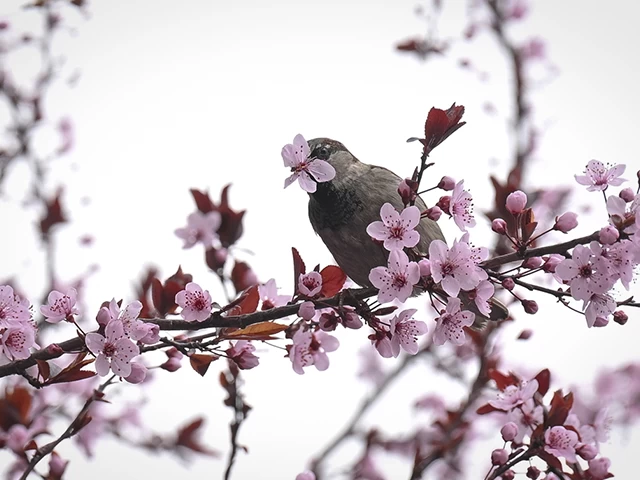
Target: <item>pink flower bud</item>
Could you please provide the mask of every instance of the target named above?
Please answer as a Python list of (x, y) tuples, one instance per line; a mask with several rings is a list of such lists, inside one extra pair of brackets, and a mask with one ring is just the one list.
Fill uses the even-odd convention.
[(594, 479), (600, 480), (604, 479), (608, 476), (609, 470), (611, 463), (609, 459), (605, 457), (601, 457), (599, 458), (590, 460), (588, 463), (589, 467), (588, 472)]
[(517, 436), (518, 432), (518, 426), (513, 422), (508, 422), (500, 430), (503, 440), (507, 442), (511, 441)]
[(529, 466), (527, 470), (526, 477), (532, 480), (536, 480), (540, 476), (541, 472), (537, 467), (533, 466)]
[(491, 459), (492, 465), (501, 465), (505, 464), (508, 460), (508, 452), (504, 449), (495, 449), (491, 454)]
[(64, 352), (64, 351), (60, 346), (59, 344), (55, 343), (53, 343), (46, 347), (47, 354), (57, 357), (61, 356)]
[(512, 470), (507, 470), (501, 475), (500, 479), (503, 480), (513, 480), (515, 477), (515, 472)]
[(508, 277), (502, 281), (502, 287), (509, 291), (512, 291), (515, 286), (515, 283), (513, 279), (514, 278)]
[(305, 320), (310, 321), (315, 315), (315, 306), (313, 302), (309, 301), (304, 301), (300, 306), (298, 311), (298, 315)]
[(527, 197), (525, 193), (518, 190), (508, 195), (506, 201), (506, 207), (508, 211), (514, 215), (516, 215), (522, 212), (526, 206), (527, 202)]
[(635, 197), (635, 193), (634, 192), (631, 188), (627, 187), (628, 188), (625, 188), (619, 192), (619, 197), (623, 199), (624, 201), (628, 203), (633, 201)]
[(557, 230), (563, 233), (567, 233), (572, 230), (578, 225), (577, 218), (577, 214), (572, 212), (567, 212), (556, 218), (556, 222), (553, 228), (555, 230)]
[(604, 226), (599, 232), (599, 237), (600, 243), (606, 245), (610, 245), (614, 243), (618, 240), (619, 236), (619, 232), (617, 228), (611, 225)]
[(423, 277), (427, 277), (431, 276), (431, 272), (430, 261), (427, 259), (423, 259), (418, 262), (418, 263), (420, 271), (420, 276)]
[(138, 384), (142, 383), (145, 379), (147, 374), (147, 368), (142, 364), (138, 362), (133, 362), (129, 365), (131, 365), (131, 373), (124, 379), (128, 382), (134, 384)]
[(596, 319), (594, 323), (594, 327), (603, 327), (607, 326), (609, 322), (608, 318), (602, 317), (596, 317)]
[(305, 471), (297, 475), (295, 480), (316, 480), (316, 477), (314, 473), (310, 471)]
[(503, 235), (507, 232), (507, 224), (503, 219), (499, 218), (493, 220), (491, 226), (493, 231), (498, 234)]
[(555, 273), (555, 270), (558, 264), (566, 258), (564, 256), (557, 254), (552, 254), (547, 257), (543, 257), (545, 263), (541, 266), (543, 271), (549, 273)]
[(613, 320), (617, 323), (621, 325), (625, 325), (626, 324), (628, 320), (628, 316), (624, 311), (618, 310), (614, 312), (613, 316)]
[(543, 259), (540, 257), (530, 257), (526, 259), (525, 259), (523, 263), (522, 262), (522, 267), (530, 269), (535, 269), (541, 267), (543, 263)]
[(437, 205), (426, 210), (426, 217), (432, 220), (437, 221), (438, 221), (442, 214), (442, 211)]
[(111, 319), (111, 315), (108, 307), (101, 307), (98, 313), (97, 314), (96, 319), (99, 325), (104, 326), (108, 324)]
[(416, 190), (417, 186), (417, 182), (410, 179), (405, 179), (400, 182), (398, 189), (398, 192), (402, 199), (404, 205), (408, 205), (416, 199), (417, 195)]
[(588, 461), (594, 459), (598, 453), (598, 449), (593, 445), (588, 444), (584, 444), (577, 449), (578, 455), (584, 459)]
[(534, 314), (538, 312), (538, 306), (536, 302), (531, 300), (522, 300), (522, 305), (524, 309), (525, 312), (529, 314)]
[(441, 196), (436, 205), (443, 211), (445, 212), (449, 212), (450, 211), (450, 207), (451, 197), (449, 196)]
[(450, 191), (454, 189), (456, 183), (454, 179), (448, 176), (443, 176), (439, 183), (437, 187), (446, 191)]

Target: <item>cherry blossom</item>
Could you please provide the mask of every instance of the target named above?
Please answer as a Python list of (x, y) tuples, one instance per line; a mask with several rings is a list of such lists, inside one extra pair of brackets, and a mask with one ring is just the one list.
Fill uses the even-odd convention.
[(24, 359), (30, 357), (30, 348), (35, 347), (35, 327), (30, 323), (22, 323), (10, 325), (0, 334), (0, 359), (3, 355), (11, 361), (15, 360)]
[(98, 375), (105, 376), (111, 371), (115, 374), (121, 377), (127, 377), (132, 373), (131, 360), (139, 354), (139, 349), (130, 339), (125, 336), (123, 325), (121, 321), (117, 320), (112, 320), (106, 327), (104, 336), (98, 333), (88, 333), (85, 340), (87, 347), (93, 354), (97, 356), (95, 364)]
[(588, 161), (585, 171), (585, 175), (575, 175), (575, 179), (579, 184), (587, 186), (587, 191), (603, 191), (607, 189), (609, 185), (614, 186), (619, 186), (626, 180), (618, 177), (624, 173), (626, 166), (623, 164), (615, 165), (609, 168), (606, 167), (602, 162), (595, 160)]
[(516, 215), (522, 213), (526, 206), (527, 202), (527, 195), (523, 192), (518, 190), (511, 193), (507, 196), (505, 205), (507, 209), (512, 215)]
[(417, 336), (424, 335), (427, 331), (427, 326), (424, 322), (413, 320), (411, 317), (418, 311), (415, 309), (409, 309), (401, 312), (397, 315), (393, 317), (390, 323), (391, 343), (392, 356), (396, 357), (399, 355), (401, 346), (407, 353), (414, 355), (418, 352), (418, 347)]
[(544, 419), (543, 408), (541, 405), (536, 405), (533, 399), (529, 399), (513, 409), (508, 413), (507, 418), (518, 426), (518, 432), (514, 439), (515, 443), (522, 443), (525, 436), (529, 436), (534, 431), (536, 427), (542, 423)]
[(259, 363), (259, 358), (255, 355), (253, 353), (256, 349), (252, 343), (246, 340), (242, 340), (232, 343), (230, 348), (226, 350), (227, 356), (236, 363), (240, 369), (250, 369), (256, 367)]
[(415, 206), (410, 206), (406, 208), (399, 214), (390, 203), (386, 203), (381, 207), (380, 214), (382, 221), (375, 221), (368, 225), (366, 230), (369, 235), (376, 240), (383, 241), (384, 248), (390, 251), (414, 247), (420, 241), (420, 234), (413, 229), (418, 225), (420, 218), (420, 210)]
[(304, 330), (304, 328), (299, 328), (293, 336), (293, 343), (290, 348), (289, 353), (293, 368), (296, 373), (300, 374), (304, 373), (303, 367), (314, 365), (319, 371), (323, 371), (327, 369), (329, 365), (329, 359), (326, 353), (334, 351), (339, 347), (339, 343), (338, 339), (322, 331), (313, 333), (309, 330)]
[(374, 333), (370, 334), (368, 337), (371, 341), (375, 348), (378, 352), (383, 358), (389, 358), (393, 357), (390, 335), (391, 335), (387, 328), (380, 325), (378, 325)]
[(262, 302), (262, 310), (265, 310), (285, 305), (291, 300), (291, 295), (279, 295), (275, 279), (272, 278), (262, 285), (259, 285), (258, 290), (260, 298)]
[(573, 463), (577, 462), (576, 454), (575, 450), (578, 443), (578, 434), (562, 426), (553, 426), (545, 432), (545, 443), (544, 450), (553, 455), (565, 458), (568, 462)]
[(498, 394), (498, 398), (489, 401), (490, 405), (497, 409), (505, 411), (509, 411), (531, 399), (538, 389), (539, 385), (537, 379), (533, 379), (527, 382), (523, 381), (518, 385), (509, 385), (502, 391)]
[(319, 272), (313, 271), (306, 274), (300, 274), (298, 281), (298, 289), (299, 293), (307, 297), (312, 298), (320, 294), (322, 287), (322, 277)]
[(494, 284), (487, 280), (484, 280), (479, 283), (477, 287), (470, 291), (469, 292), (469, 298), (474, 300), (475, 304), (478, 309), (478, 311), (484, 315), (489, 316), (491, 312), (491, 308), (488, 302), (491, 297), (493, 297), (495, 290)]
[(288, 144), (284, 146), (281, 153), (285, 167), (291, 167), (292, 175), (286, 179), (284, 184), (285, 188), (297, 180), (302, 189), (310, 193), (314, 193), (317, 188), (317, 183), (326, 182), (332, 180), (335, 176), (335, 169), (326, 161), (314, 158), (309, 158), (310, 150), (307, 142), (302, 135), (298, 134), (294, 138), (293, 144)]
[(577, 245), (572, 252), (572, 259), (566, 259), (559, 264), (556, 268), (556, 274), (562, 279), (570, 283), (572, 297), (578, 300), (588, 301), (593, 294), (601, 294), (606, 292), (612, 287), (615, 280), (611, 280), (606, 264), (602, 258), (595, 258), (591, 249), (582, 245)]
[[(627, 202), (618, 196), (609, 196), (607, 199), (607, 211), (610, 216), (610, 222), (614, 225), (624, 226), (624, 232), (631, 234), (640, 230), (640, 194), (635, 196), (631, 202)], [(632, 217), (636, 217), (634, 221), (632, 221)]]
[(197, 243), (201, 243), (206, 247), (211, 247), (214, 241), (217, 237), (216, 233), (220, 226), (221, 222), (221, 217), (220, 213), (216, 211), (212, 211), (205, 214), (199, 211), (196, 211), (188, 216), (187, 221), (187, 226), (175, 230), (175, 234), (184, 241), (183, 249), (187, 249), (192, 247)]
[(413, 262), (409, 262), (408, 256), (401, 250), (394, 250), (389, 254), (388, 267), (376, 267), (372, 269), (369, 275), (369, 279), (372, 285), (379, 289), (378, 298), (379, 302), (384, 303), (392, 300), (396, 298), (402, 302), (406, 301), (412, 292), (413, 288), (420, 278), (420, 269), (417, 263)]
[(455, 186), (452, 193), (450, 201), (448, 213), (453, 217), (455, 223), (461, 231), (466, 231), (467, 227), (472, 227), (476, 225), (473, 213), (473, 205), (471, 193), (463, 189), (464, 180), (460, 180)]
[(193, 282), (188, 282), (184, 290), (177, 293), (175, 299), (176, 303), (182, 308), (181, 315), (186, 321), (197, 321), (201, 322), (207, 320), (211, 314), (212, 305), (211, 298), (208, 290), (204, 290), (197, 284)]
[(588, 465), (589, 467), (587, 471), (591, 478), (595, 480), (602, 480), (610, 477), (609, 470), (611, 465), (611, 461), (606, 457), (602, 457), (589, 460)]
[(456, 345), (460, 345), (464, 344), (466, 337), (463, 327), (470, 326), (474, 323), (475, 316), (472, 312), (460, 310), (461, 302), (458, 298), (453, 297), (449, 299), (446, 308), (437, 319), (437, 323), (433, 338), (434, 345), (443, 345), (447, 340)]
[(77, 292), (74, 288), (69, 288), (67, 294), (56, 290), (51, 291), (48, 296), (48, 304), (40, 307), (40, 311), (47, 321), (51, 323), (57, 323), (66, 319), (72, 319), (73, 315), (79, 314), (79, 310), (76, 306)]
[(452, 296), (457, 296), (460, 290), (471, 290), (477, 287), (481, 281), (487, 279), (487, 275), (485, 271), (477, 267), (472, 257), (473, 253), (468, 243), (464, 242), (455, 242), (450, 250), (442, 240), (433, 240), (429, 247), (429, 256), (430, 260), (432, 277), (437, 282), (441, 282), (442, 286), (446, 293)]
[(103, 306), (98, 313), (97, 320), (100, 325), (106, 325), (113, 320), (119, 320), (122, 322), (125, 335), (135, 341), (139, 341), (145, 344), (149, 344), (157, 342), (159, 338), (159, 329), (158, 325), (143, 322), (137, 319), (142, 309), (142, 303), (137, 300), (128, 305), (121, 311), (115, 299), (112, 299), (108, 306)]
[(12, 324), (25, 322), (30, 320), (29, 304), (26, 299), (20, 299), (20, 297), (14, 293), (14, 291), (12, 287), (8, 285), (2, 285), (0, 288), (0, 328), (9, 326)]
[(583, 309), (584, 309), (588, 327), (592, 327), (595, 325), (597, 318), (606, 319), (616, 310), (617, 305), (614, 299), (608, 294), (593, 294), (589, 300), (584, 302)]

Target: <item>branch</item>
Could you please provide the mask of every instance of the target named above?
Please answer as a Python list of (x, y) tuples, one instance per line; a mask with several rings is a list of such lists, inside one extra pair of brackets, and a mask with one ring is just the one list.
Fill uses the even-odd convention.
[[(250, 325), (278, 319), (297, 314), (300, 305), (295, 304), (241, 315), (224, 316), (218, 312), (214, 312), (205, 322), (188, 322), (184, 320), (156, 319), (140, 319), (140, 320), (158, 325), (161, 330), (171, 331), (180, 330), (186, 330), (190, 331), (211, 328), (245, 328)], [(26, 359), (16, 361), (0, 366), (0, 378), (20, 373), (36, 364), (36, 360), (47, 361), (61, 356), (66, 353), (76, 353), (86, 349), (83, 339), (77, 337), (60, 343), (51, 345), (34, 353)], [(349, 290), (347, 295), (344, 291), (330, 298), (314, 300), (315, 308), (323, 308), (342, 305), (358, 306), (359, 302), (376, 294), (377, 290), (373, 288)]]

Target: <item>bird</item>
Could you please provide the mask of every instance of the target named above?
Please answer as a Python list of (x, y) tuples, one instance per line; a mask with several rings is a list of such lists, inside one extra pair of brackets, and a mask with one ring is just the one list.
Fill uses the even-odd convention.
[[(389, 252), (378, 242), (373, 241), (366, 230), (370, 223), (380, 219), (380, 208), (388, 202), (398, 211), (403, 211), (404, 205), (397, 189), (402, 179), (390, 170), (380, 166), (367, 164), (358, 160), (341, 142), (327, 138), (315, 138), (308, 141), (309, 157), (327, 161), (335, 170), (335, 177), (330, 181), (318, 182), (315, 192), (309, 193), (308, 214), (312, 226), (345, 274), (361, 287), (372, 287), (368, 273), (377, 266), (387, 266)], [(433, 240), (441, 240), (446, 243), (445, 237), (437, 222), (424, 216), (415, 228), (420, 235), (420, 241), (414, 248), (405, 250), (411, 260), (415, 261), (428, 256), (429, 246)], [(480, 328), (486, 321), (466, 292), (461, 291), (461, 299), (466, 308), (476, 314), (476, 327)], [(507, 308), (496, 299), (492, 299), (490, 320), (499, 320), (508, 317)], [(425, 203), (418, 195), (414, 204), (423, 212), (427, 208)], [(414, 295), (421, 292), (414, 290)], [(445, 294), (440, 288), (439, 293)]]

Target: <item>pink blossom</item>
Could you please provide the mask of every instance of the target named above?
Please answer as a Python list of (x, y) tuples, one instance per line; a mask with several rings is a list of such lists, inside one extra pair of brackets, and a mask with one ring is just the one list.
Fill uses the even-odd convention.
[(297, 475), (295, 479), (296, 480), (316, 480), (316, 477), (314, 473), (310, 471), (306, 470)]
[(460, 345), (464, 344), (466, 337), (463, 327), (472, 325), (476, 316), (472, 312), (460, 310), (461, 300), (452, 296), (448, 301), (446, 308), (437, 319), (437, 323), (433, 338), (434, 345), (443, 345), (447, 340), (456, 345)]
[(461, 231), (466, 231), (467, 227), (473, 227), (476, 223), (473, 213), (473, 200), (471, 194), (467, 191), (463, 189), (464, 180), (460, 180), (454, 187), (451, 197), (448, 212), (453, 217), (456, 224)]
[(511, 410), (508, 414), (507, 418), (518, 426), (518, 432), (514, 440), (517, 443), (522, 443), (525, 436), (530, 435), (537, 426), (542, 423), (544, 418), (543, 413), (543, 407), (539, 405), (536, 406), (533, 399), (529, 399)]
[(35, 347), (35, 327), (30, 323), (22, 323), (18, 324), (9, 325), (0, 336), (0, 355), (3, 355), (11, 361), (28, 358), (30, 355), (30, 348)]
[(294, 138), (293, 144), (288, 144), (284, 146), (281, 152), (285, 167), (291, 167), (292, 175), (285, 180), (285, 189), (297, 179), (302, 189), (310, 193), (314, 193), (317, 188), (317, 183), (326, 182), (332, 180), (335, 176), (335, 169), (326, 161), (314, 158), (308, 158), (310, 151), (308, 144), (302, 135), (298, 134)]
[(575, 178), (578, 183), (582, 185), (588, 186), (587, 191), (603, 191), (607, 189), (609, 185), (614, 186), (619, 186), (626, 180), (618, 177), (624, 173), (626, 166), (623, 164), (615, 165), (609, 168), (606, 167), (602, 162), (595, 160), (588, 161), (585, 171), (585, 175), (575, 175)]
[(30, 320), (29, 304), (26, 299), (20, 299), (20, 297), (14, 293), (13, 288), (8, 285), (2, 285), (0, 288), (0, 328), (9, 326), (12, 324), (25, 322)]
[(585, 309), (585, 316), (587, 321), (588, 327), (593, 327), (598, 318), (607, 319), (616, 309), (617, 305), (614, 299), (608, 294), (593, 294), (589, 300), (584, 302), (583, 309)]
[(497, 409), (505, 411), (509, 411), (531, 399), (538, 389), (539, 385), (537, 379), (533, 379), (529, 382), (523, 381), (518, 385), (509, 385), (502, 391), (498, 395), (498, 399), (488, 401), (490, 405)]
[[(607, 211), (611, 217), (611, 223), (615, 225), (624, 223), (628, 225), (624, 229), (624, 233), (633, 233), (640, 230), (640, 193), (630, 203), (626, 202), (618, 196), (609, 196), (607, 199)], [(631, 222), (633, 216), (635, 220)]]
[(368, 225), (366, 230), (369, 235), (376, 240), (383, 241), (384, 248), (390, 251), (395, 250), (400, 250), (406, 247), (411, 248), (416, 246), (420, 239), (420, 234), (413, 229), (418, 225), (420, 218), (420, 210), (415, 206), (410, 206), (406, 208), (399, 214), (390, 203), (386, 203), (381, 207), (380, 214), (382, 221), (375, 221)]
[(10, 427), (4, 437), (4, 441), (8, 449), (19, 455), (23, 455), (27, 444), (33, 439), (33, 433), (22, 424), (15, 424)]
[(139, 341), (142, 343), (149, 344), (157, 342), (159, 338), (159, 326), (154, 324), (148, 323), (138, 320), (142, 307), (142, 303), (137, 300), (128, 305), (121, 311), (115, 299), (112, 299), (108, 306), (102, 306), (97, 315), (97, 320), (99, 324), (105, 326), (113, 320), (119, 320), (122, 322), (125, 335), (135, 341)]
[(601, 294), (606, 292), (612, 287), (613, 283), (610, 279), (609, 273), (604, 260), (595, 258), (591, 249), (582, 245), (577, 245), (572, 252), (572, 259), (566, 259), (559, 264), (556, 268), (556, 274), (563, 280), (570, 282), (571, 291), (572, 297), (578, 300), (588, 301), (593, 294)]
[(291, 295), (279, 295), (275, 279), (272, 278), (262, 285), (259, 285), (258, 289), (262, 304), (262, 310), (265, 310), (285, 305), (291, 300)]
[(240, 369), (250, 369), (256, 367), (259, 363), (259, 358), (252, 353), (256, 350), (255, 346), (248, 341), (244, 340), (240, 340), (232, 344), (230, 348), (226, 350), (227, 356), (236, 363)]
[(130, 360), (139, 354), (138, 347), (129, 339), (125, 337), (123, 325), (121, 321), (117, 320), (112, 320), (106, 327), (104, 336), (98, 333), (90, 333), (86, 335), (85, 341), (88, 348), (93, 354), (97, 356), (95, 364), (98, 375), (102, 376), (106, 376), (110, 370), (115, 374), (121, 377), (126, 377), (130, 375), (132, 370)]
[(608, 225), (604, 227), (599, 231), (599, 240), (602, 244), (607, 245), (611, 245), (615, 243), (619, 238), (619, 232), (616, 226)]
[(56, 290), (51, 291), (48, 296), (48, 304), (40, 307), (40, 312), (45, 316), (46, 320), (51, 323), (57, 323), (68, 318), (72, 319), (73, 315), (79, 314), (79, 310), (76, 306), (77, 292), (74, 288), (70, 288), (66, 294)]
[(410, 262), (408, 257), (402, 250), (394, 250), (389, 254), (388, 267), (376, 267), (372, 269), (369, 275), (369, 279), (372, 285), (379, 289), (378, 298), (379, 302), (384, 303), (392, 300), (396, 298), (402, 302), (406, 301), (412, 292), (413, 286), (420, 280), (420, 268), (416, 262)]
[(393, 357), (390, 335), (391, 335), (389, 331), (385, 328), (381, 326), (376, 327), (376, 331), (368, 336), (375, 348), (378, 352), (383, 358), (389, 358)]
[(514, 215), (520, 214), (525, 209), (527, 202), (527, 195), (523, 192), (518, 190), (511, 193), (507, 196), (506, 201), (506, 207), (509, 212)]
[(576, 454), (575, 450), (578, 443), (578, 434), (562, 426), (553, 426), (545, 432), (545, 445), (544, 450), (552, 455), (565, 458), (568, 462), (573, 463), (577, 462)]
[(174, 372), (181, 368), (181, 361), (184, 355), (173, 346), (164, 352), (168, 358), (164, 363), (160, 365), (160, 368), (170, 372)]
[(212, 306), (211, 297), (208, 290), (204, 290), (197, 284), (193, 282), (188, 282), (184, 290), (177, 293), (175, 298), (176, 304), (182, 307), (181, 316), (187, 321), (204, 321), (208, 319), (211, 314)]
[(305, 274), (300, 274), (298, 281), (298, 289), (299, 293), (309, 298), (317, 297), (320, 293), (322, 288), (322, 278), (319, 272), (313, 271)]
[(370, 381), (373, 385), (378, 386), (383, 382), (384, 376), (384, 371), (382, 367), (382, 363), (378, 354), (376, 354), (374, 350), (367, 345), (366, 345), (359, 350), (358, 355), (360, 357), (359, 370), (358, 368), (357, 376), (365, 380)]
[(489, 316), (491, 312), (491, 308), (488, 302), (491, 297), (493, 297), (495, 290), (494, 284), (487, 280), (484, 280), (479, 283), (477, 287), (469, 292), (469, 298), (473, 299), (478, 310), (478, 311), (484, 315)]
[(205, 214), (199, 211), (196, 211), (188, 216), (187, 221), (187, 226), (175, 230), (175, 234), (184, 241), (183, 249), (187, 249), (193, 247), (196, 243), (200, 242), (206, 247), (211, 247), (214, 241), (217, 237), (216, 233), (220, 226), (221, 222), (221, 217), (220, 213), (216, 211), (212, 211)]
[(450, 250), (442, 240), (433, 240), (429, 247), (429, 255), (431, 266), (431, 273), (434, 281), (441, 282), (442, 286), (446, 293), (452, 296), (457, 296), (460, 290), (471, 290), (478, 286), (481, 281), (487, 279), (487, 275), (485, 271), (477, 267), (472, 257), (473, 253), (468, 243), (462, 242), (455, 242)]
[(336, 350), (339, 345), (338, 339), (322, 331), (314, 333), (303, 328), (299, 328), (293, 336), (293, 343), (290, 348), (289, 353), (293, 368), (296, 373), (300, 374), (304, 373), (303, 367), (314, 365), (319, 371), (323, 371), (327, 369), (329, 365), (329, 360), (326, 352), (331, 352)]
[(424, 322), (414, 320), (410, 317), (416, 313), (417, 309), (409, 309), (401, 312), (397, 315), (393, 317), (390, 323), (391, 343), (392, 354), (395, 358), (399, 355), (401, 346), (408, 354), (415, 355), (418, 351), (417, 336), (424, 335), (427, 331), (427, 326)]
[(605, 457), (601, 457), (599, 458), (590, 460), (588, 463), (589, 467), (587, 471), (594, 480), (603, 480), (609, 476), (609, 470), (611, 463), (609, 459)]
[(530, 60), (540, 60), (544, 59), (545, 55), (545, 44), (543, 40), (539, 38), (532, 38), (525, 43), (520, 49), (520, 52), (523, 58)]
[(578, 223), (577, 218), (577, 214), (572, 212), (567, 212), (556, 218), (555, 223), (553, 227), (554, 230), (557, 230), (563, 233), (567, 233), (577, 227)]

